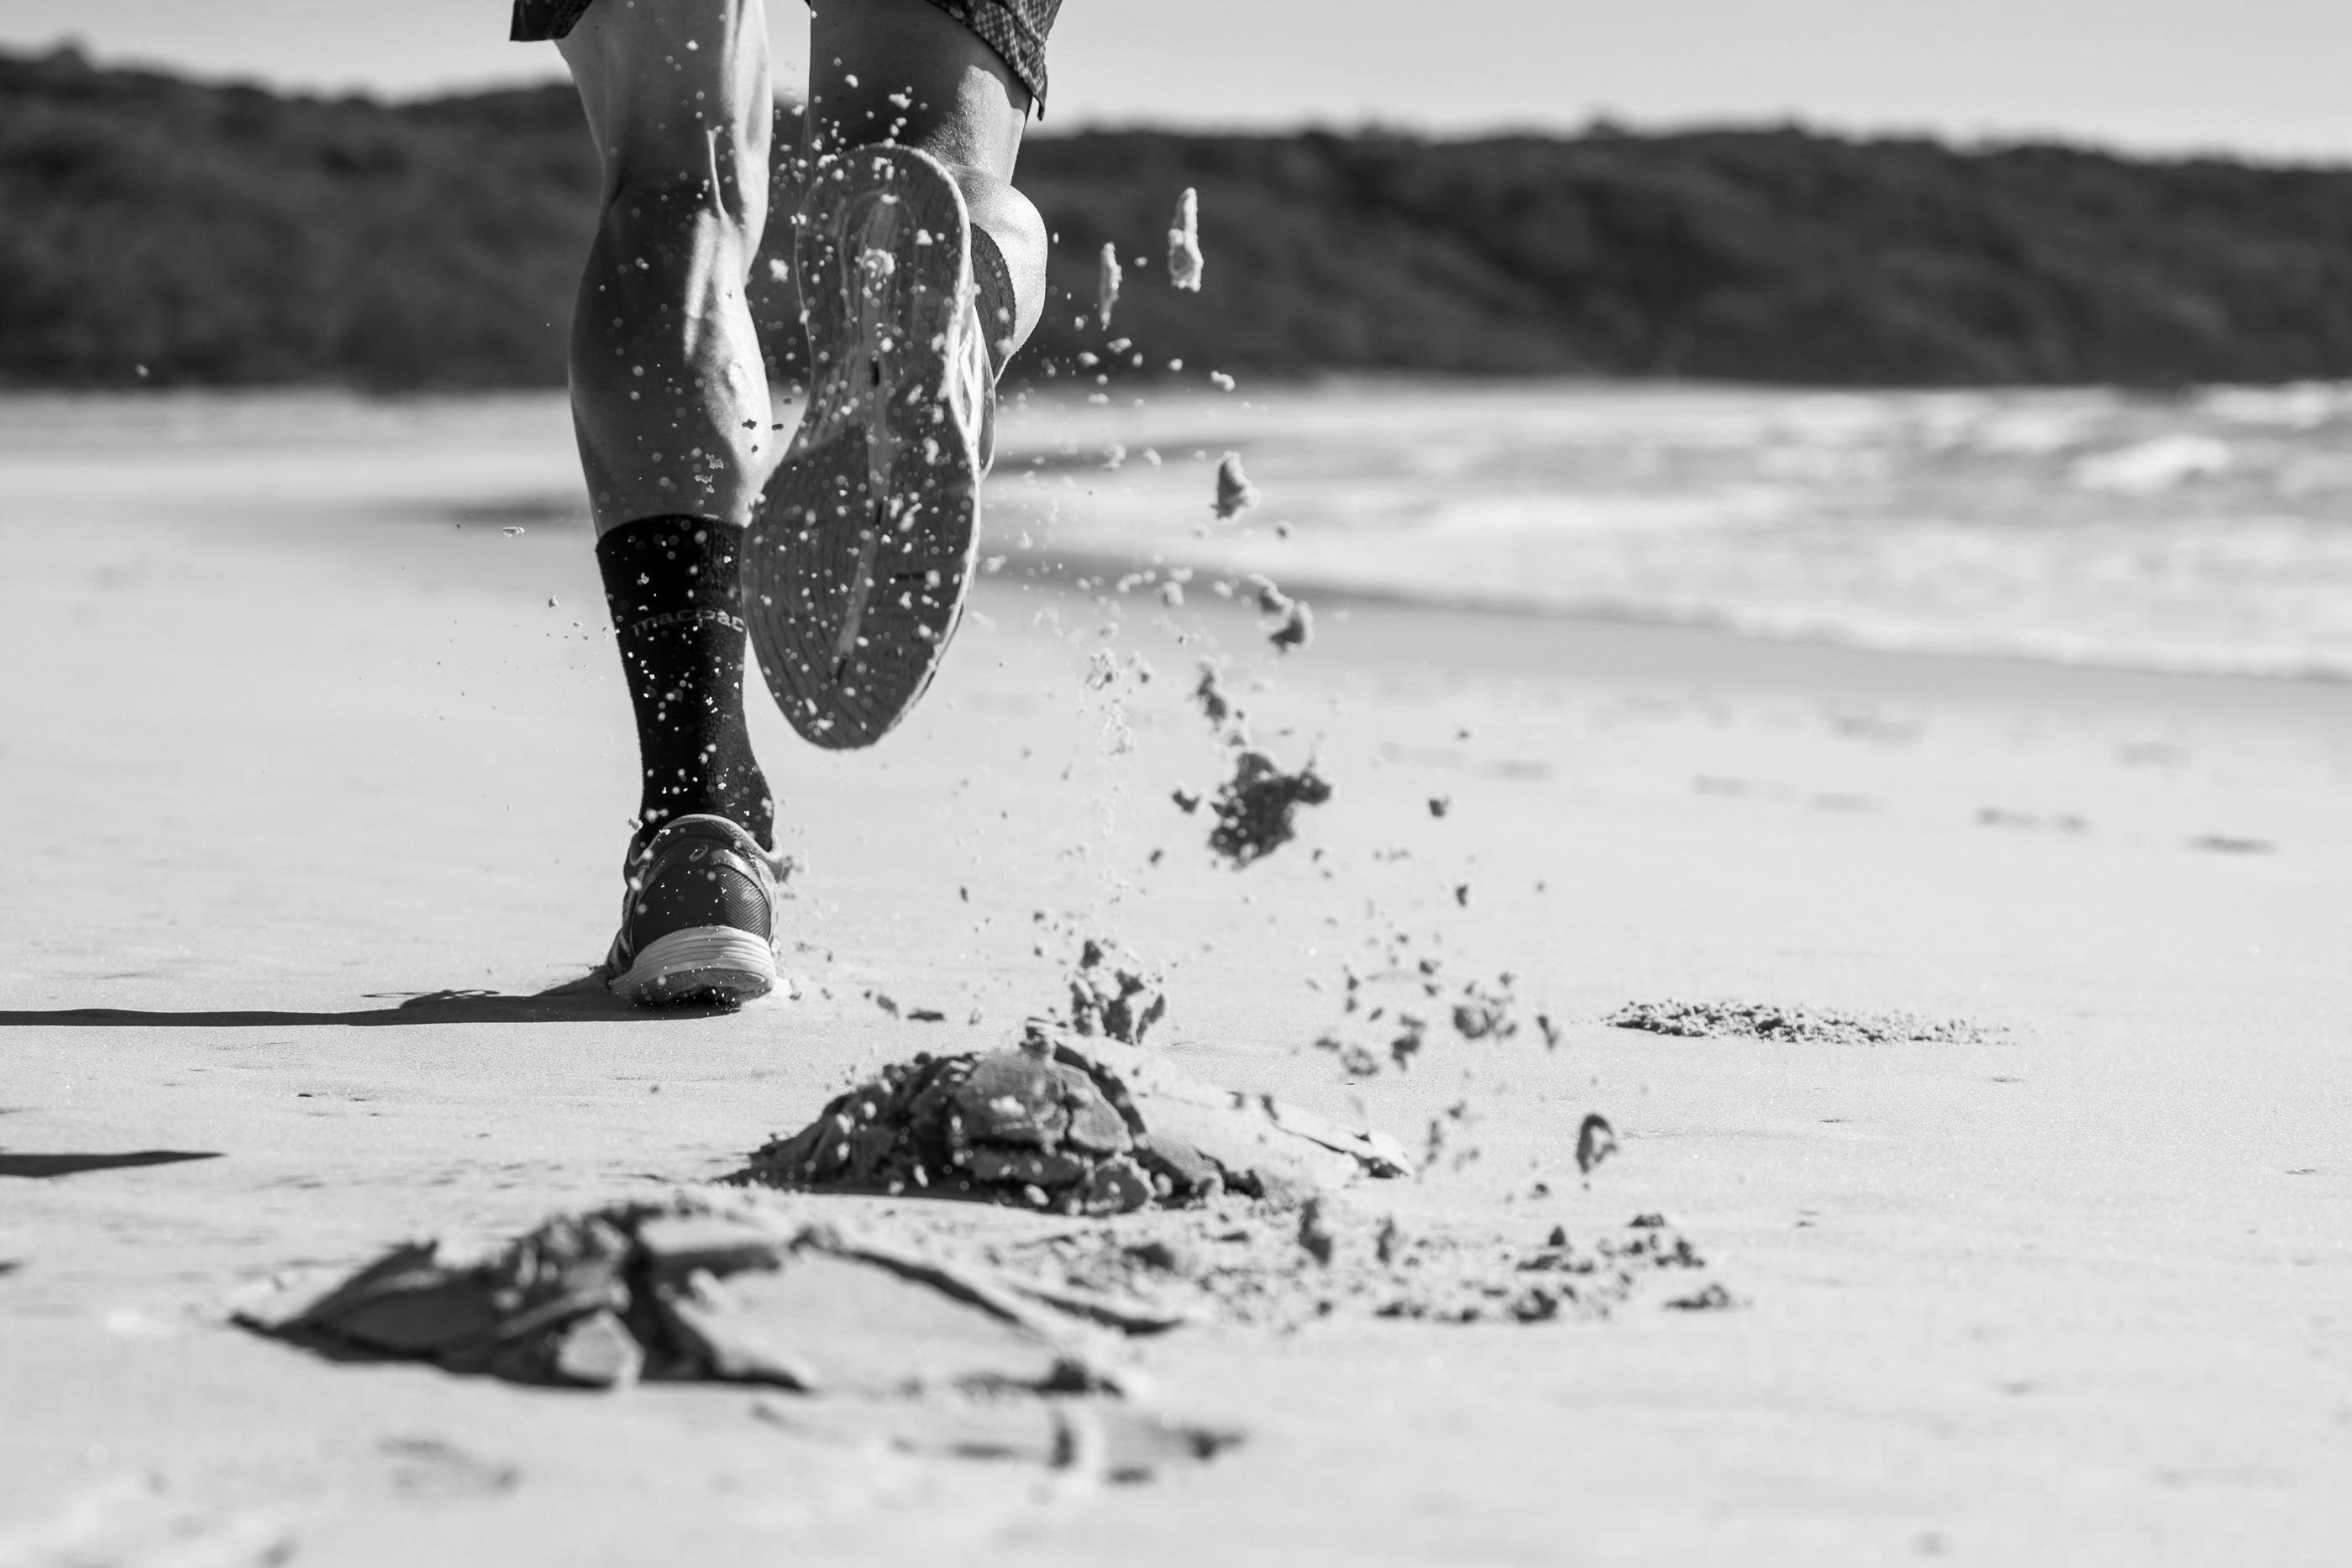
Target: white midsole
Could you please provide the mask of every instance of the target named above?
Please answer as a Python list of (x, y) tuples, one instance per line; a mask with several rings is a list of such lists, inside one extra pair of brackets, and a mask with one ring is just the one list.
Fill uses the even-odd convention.
[(611, 989), (632, 997), (706, 988), (722, 989), (741, 997), (762, 996), (773, 988), (778, 975), (772, 946), (748, 932), (727, 926), (702, 926), (671, 932), (647, 945), (626, 972), (611, 980)]

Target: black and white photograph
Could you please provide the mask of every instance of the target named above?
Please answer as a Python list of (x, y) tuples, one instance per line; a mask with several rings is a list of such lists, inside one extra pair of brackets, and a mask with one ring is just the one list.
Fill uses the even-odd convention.
[(1936, 1564), (2331, 1568), (2352, 1555), (2352, 10), (2308, 0), (1701, 0), (1630, 8), (1501, 0), (0, 0), (0, 1568), (612, 1568)]

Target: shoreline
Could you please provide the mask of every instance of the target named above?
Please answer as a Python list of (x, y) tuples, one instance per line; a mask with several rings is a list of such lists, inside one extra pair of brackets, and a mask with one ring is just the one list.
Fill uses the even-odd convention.
[[(1118, 575), (1165, 559), (1234, 576), (1256, 570), (1332, 604), (1389, 601), (1484, 614), (1710, 631), (1767, 643), (1819, 644), (1923, 656), (2292, 683), (2352, 683), (2352, 653), (2323, 612), (2337, 562), (2321, 511), (2273, 539), (2252, 515), (2242, 545), (2228, 516), (2172, 525), (2050, 523), (2051, 539), (1977, 579), (1943, 583), (1929, 562), (2011, 531), (1998, 516), (1927, 528), (1916, 541), (1864, 514), (1839, 519), (1831, 537), (1777, 539), (1777, 512), (1727, 480), (1649, 496), (1605, 475), (1557, 475), (1559, 513), (1522, 516), (1532, 477), (1456, 498), (1348, 428), (1348, 394), (1445, 411), (1450, 430), (1483, 405), (1515, 406), (1511, 392), (1409, 380), (1376, 395), (1345, 382), (1250, 396), (1171, 392), (1139, 411), (1043, 397), (1009, 408), (982, 550), (1066, 576)], [(586, 530), (562, 393), (323, 400), (270, 392), (0, 400), (0, 451), (23, 504), (98, 522), (155, 507), (295, 521), (362, 510), (383, 520)], [(1708, 408), (1690, 451), (1769, 449), (1785, 414), (1839, 451), (1843, 420), (1895, 419), (1878, 404), (1988, 407), (1987, 393), (1778, 392), (1676, 386), (1648, 389), (1662, 405)], [(1260, 520), (1304, 497), (1309, 511), (1286, 543), (1248, 521), (1194, 538), (1196, 461), (1177, 449), (1241, 447), (1269, 492)], [(2161, 446), (2111, 392), (1997, 396), (2057, 423), (2031, 436), (2093, 453), (2119, 439)], [(1609, 422), (1645, 397), (1608, 384), (1561, 383), (1534, 390), (1575, 403), (1588, 458), (1678, 436), (1652, 412)], [(2162, 595), (2105, 606), (2092, 586), (2116, 573), (2167, 580), (2203, 566), (2262, 580), (2211, 606), (2173, 587), (2186, 618), (2168, 622)], [(1146, 437), (1173, 443), (1166, 471), (1100, 472)], [(2084, 398), (2125, 423), (2099, 437), (2060, 430)], [(1809, 588), (1816, 570), (1836, 578), (1842, 551), (1865, 563), (1855, 581)], [(2308, 549), (2311, 580), (2293, 580), (2276, 562)], [(403, 455), (423, 448), (446, 455), (436, 474)]]
[[(2162, 651), (2067, 653), (1988, 641), (1972, 646), (1933, 637), (1874, 636), (1819, 626), (1781, 629), (1732, 612), (1696, 608), (1686, 612), (1634, 603), (1538, 603), (1500, 595), (1418, 593), (1317, 576), (1311, 571), (1283, 575), (1277, 586), (1314, 603), (1561, 624), (1565, 626), (1717, 638), (1749, 645), (1815, 650), (1895, 660), (2003, 666), (2021, 672), (2042, 670), (2244, 685), (2308, 685), (2330, 687), (2352, 685), (2352, 655), (2340, 666), (2292, 655), (2246, 661), (2237, 668), (2228, 657), (2184, 653), (2169, 659)], [(1203, 580), (1242, 580), (1250, 569), (1129, 555), (1045, 548), (1004, 550), (1007, 570), (1022, 566), (1067, 584), (1150, 571), (1163, 577), (1171, 565)]]

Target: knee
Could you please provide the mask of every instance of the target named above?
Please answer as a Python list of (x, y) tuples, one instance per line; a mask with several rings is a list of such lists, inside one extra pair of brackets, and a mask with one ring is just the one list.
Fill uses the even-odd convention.
[(1036, 251), (1041, 260), (1047, 238), (1045, 222), (1034, 204), (1009, 182), (982, 171), (961, 167), (953, 171), (973, 221), (987, 228), (1002, 246)]
[(756, 249), (766, 220), (769, 201), (770, 106), (764, 102), (717, 110), (698, 106), (671, 105), (667, 115), (636, 112), (611, 128), (603, 153), (604, 223), (625, 233), (657, 241), (663, 234), (708, 233), (715, 226), (740, 235), (747, 251)]
[(564, 47), (601, 159), (604, 223), (631, 234), (731, 227), (755, 247), (766, 218), (773, 111), (761, 8), (735, 0), (592, 7)]

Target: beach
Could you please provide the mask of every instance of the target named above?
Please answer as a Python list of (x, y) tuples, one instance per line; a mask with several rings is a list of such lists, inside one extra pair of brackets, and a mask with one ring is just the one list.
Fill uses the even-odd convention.
[[(1747, 467), (1652, 499), (1751, 543), (1737, 588), (1699, 595), (1707, 551), (1546, 554), (1416, 595), (1410, 574), (1448, 549), (1351, 544), (1312, 432), (1348, 426), (1345, 400), (1156, 405), (1123, 417), (1077, 401), (1010, 413), (974, 610), (924, 706), (871, 753), (813, 752), (753, 690), (753, 738), (779, 792), (789, 989), (731, 1016), (635, 1014), (577, 988), (611, 938), (636, 764), (559, 397), (377, 403), (275, 394), (242, 400), (17, 400), (0, 413), (7, 936), (0, 953), (0, 1563), (771, 1562), (788, 1551), (880, 1562), (2336, 1562), (2352, 1437), (2346, 898), (2352, 894), (2352, 689), (2335, 680), (2327, 551), (2215, 580), (2194, 637), (2164, 642), (2159, 593), (2072, 612), (2067, 543), (2023, 543), (1966, 584), (2017, 609), (2015, 637), (1958, 655), (1970, 598), (1915, 553), (1912, 597), (1852, 582), (1796, 617), (1787, 591), (1822, 535), (1757, 530), (1824, 504), (1758, 497)], [(1133, 1486), (1045, 1486), (1021, 1466), (835, 1435), (776, 1395), (688, 1384), (593, 1396), (305, 1354), (231, 1324), (239, 1294), (295, 1269), (348, 1270), (411, 1236), (511, 1232), (547, 1215), (716, 1180), (856, 1081), (915, 1052), (998, 1049), (1054, 1007), (1086, 937), (1114, 936), (1166, 969), (1165, 1054), (1199, 1077), (1391, 1132), (1424, 1166), (1344, 1197), (1408, 1233), (1597, 1237), (1661, 1215), (1706, 1259), (1707, 1311), (1649, 1284), (1610, 1313), (1546, 1322), (1206, 1322), (1141, 1351), (1167, 1408), (1243, 1437), (1212, 1459)], [(2011, 443), (2179, 530), (2227, 521), (2224, 486), (2320, 460), (2273, 430), (2270, 460), (2101, 404), (2096, 447)], [(1348, 982), (1404, 956), (1509, 984), (1559, 1038), (1456, 1039), (1351, 1073), (1328, 1048)], [(1192, 696), (1202, 658), (1219, 660), (1260, 747), (1333, 785), (1279, 851), (1236, 871), (1171, 795), (1213, 790), (1227, 764)], [(1937, 1039), (1684, 1037), (1612, 1026), (1620, 1009), (1675, 998), (1941, 1020)], [(1256, 570), (1313, 601), (1314, 640), (1279, 653), (1236, 579)], [(1199, 534), (1228, 447), (1266, 493), (1248, 533)], [(1580, 1171), (1578, 1127), (1598, 1113), (1622, 1146)], [(1818, 428), (1823, 402), (1756, 395), (1787, 428)], [(2333, 514), (2315, 501), (2269, 537), (2320, 539)], [(2321, 430), (2337, 404), (2308, 397), (2273, 425)], [(1475, 541), (1523, 537), (1499, 507), (1462, 527)], [(1589, 431), (1610, 399), (1590, 387), (1557, 394)], [(1558, 561), (1624, 571), (1585, 593)]]

